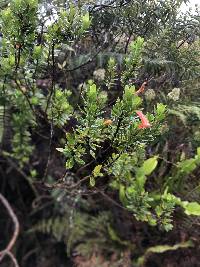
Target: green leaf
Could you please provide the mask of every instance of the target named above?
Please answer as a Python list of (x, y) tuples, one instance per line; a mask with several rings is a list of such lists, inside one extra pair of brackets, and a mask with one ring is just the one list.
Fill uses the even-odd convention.
[(157, 156), (152, 157), (154, 158), (150, 158), (145, 161), (142, 166), (139, 170), (139, 173), (143, 173), (145, 175), (149, 175), (153, 172), (156, 167), (158, 163)]
[(71, 158), (67, 160), (66, 163), (66, 167), (67, 169), (71, 169), (74, 165), (74, 161), (73, 158)]
[(192, 241), (189, 241), (181, 243), (171, 246), (169, 245), (160, 245), (152, 247), (151, 247), (148, 249), (147, 249), (146, 253), (163, 253), (167, 251), (178, 250), (176, 249), (183, 248), (192, 247), (193, 245)]
[(199, 165), (200, 163), (200, 147), (198, 147), (197, 150), (197, 155), (195, 156), (196, 164)]
[(42, 52), (42, 47), (40, 46), (35, 46), (34, 48), (33, 55), (35, 59), (36, 57), (36, 59), (40, 57)]
[(181, 172), (188, 174), (189, 174), (196, 169), (197, 165), (196, 167), (196, 160), (194, 159), (188, 159), (186, 160), (185, 160), (179, 163), (178, 166), (180, 168)]
[(94, 178), (95, 177), (102, 176), (103, 174), (99, 171), (101, 171), (102, 165), (98, 165), (94, 168), (93, 173)]
[(94, 85), (93, 83), (90, 87), (90, 94), (92, 95), (96, 95), (96, 91), (97, 91), (95, 83)]
[(200, 157), (200, 147), (198, 147), (197, 150), (197, 156)]
[(185, 205), (184, 206), (185, 212), (187, 215), (191, 215), (200, 216), (200, 204), (196, 202), (191, 202)]
[(157, 103), (157, 110), (156, 110), (158, 114), (163, 114), (166, 110), (166, 105), (165, 105), (161, 103)]
[(126, 203), (126, 195), (125, 186), (121, 184), (120, 183), (119, 192), (119, 198), (121, 202), (125, 205)]
[(94, 176), (91, 176), (90, 179), (90, 186), (93, 187), (95, 186), (95, 180)]
[(85, 30), (89, 28), (90, 24), (90, 20), (89, 13), (86, 13), (82, 18), (83, 25), (83, 29)]
[(135, 180), (137, 180), (137, 184), (139, 188), (137, 189), (140, 189), (142, 191), (144, 189), (144, 185), (145, 185), (147, 179), (146, 176), (141, 174), (141, 175), (136, 177), (138, 178)]
[(162, 104), (163, 103), (158, 103), (156, 109), (157, 119), (162, 120), (164, 119), (166, 110), (166, 105)]
[(176, 244), (172, 246), (168, 245), (160, 245), (148, 248), (145, 252), (143, 256), (139, 258), (138, 257), (137, 264), (140, 266), (144, 264), (146, 258), (149, 254), (150, 253), (163, 253), (169, 251), (173, 251), (178, 249), (183, 248), (193, 247), (194, 245), (192, 241), (190, 240), (188, 241)]

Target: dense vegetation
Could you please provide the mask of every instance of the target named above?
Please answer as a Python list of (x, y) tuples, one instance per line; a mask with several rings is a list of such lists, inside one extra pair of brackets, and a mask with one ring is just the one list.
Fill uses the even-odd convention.
[(0, 53), (0, 171), (1, 238), (0, 261), (2, 266), (48, 267), (59, 266), (97, 267), (166, 266), (199, 266), (199, 245), (200, 188), (198, 180), (200, 161), (200, 95), (199, 91), (200, 59), (200, 14), (198, 8), (193, 12), (180, 13), (180, 5), (185, 1), (175, 0), (161, 1), (136, 0), (118, 1), (59, 1), (13, 0), (1, 2), (0, 25), (1, 36)]

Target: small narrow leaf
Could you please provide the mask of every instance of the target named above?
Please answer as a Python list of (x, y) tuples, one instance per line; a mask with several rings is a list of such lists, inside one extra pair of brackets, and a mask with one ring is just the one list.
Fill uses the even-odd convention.
[(64, 149), (62, 148), (56, 148), (56, 150), (62, 153), (63, 153)]
[(95, 186), (95, 180), (94, 176), (91, 176), (90, 179), (90, 186), (93, 187)]
[(121, 202), (125, 205), (126, 203), (126, 197), (125, 186), (121, 184), (119, 190), (119, 198)]
[(59, 62), (58, 65), (59, 69), (63, 69), (63, 67)]
[(90, 20), (89, 13), (87, 13), (82, 17), (83, 27), (84, 30), (88, 29), (88, 28), (90, 25)]
[(198, 147), (197, 150), (197, 156), (200, 157), (200, 147)]
[(100, 172), (102, 167), (102, 165), (98, 165), (94, 168), (93, 173), (94, 178), (95, 177), (102, 176), (102, 173)]

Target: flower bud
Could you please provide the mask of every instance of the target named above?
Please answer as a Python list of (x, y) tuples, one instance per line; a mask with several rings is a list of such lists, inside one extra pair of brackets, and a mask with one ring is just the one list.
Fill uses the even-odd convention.
[(104, 119), (103, 125), (106, 126), (110, 126), (112, 124), (112, 120), (110, 119), (106, 119), (105, 121)]

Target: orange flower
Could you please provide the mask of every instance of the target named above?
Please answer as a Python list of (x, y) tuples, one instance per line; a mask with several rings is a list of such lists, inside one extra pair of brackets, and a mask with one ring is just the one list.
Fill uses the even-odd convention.
[(151, 125), (148, 120), (145, 116), (142, 111), (136, 111), (136, 112), (139, 117), (141, 121), (141, 123), (138, 127), (141, 129), (150, 128), (151, 126)]
[(108, 126), (112, 124), (112, 120), (108, 119), (106, 119), (107, 120), (104, 120), (103, 124), (105, 125), (103, 126)]
[(138, 90), (134, 93), (137, 94), (137, 95), (144, 92), (145, 88), (147, 84), (147, 82), (143, 82), (143, 83), (139, 89), (140, 90)]

